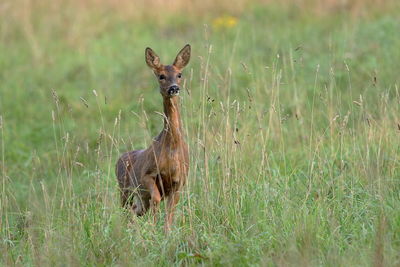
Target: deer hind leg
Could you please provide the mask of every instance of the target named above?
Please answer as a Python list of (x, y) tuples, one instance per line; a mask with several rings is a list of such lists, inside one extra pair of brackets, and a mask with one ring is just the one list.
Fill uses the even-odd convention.
[(135, 202), (135, 195), (133, 191), (129, 190), (122, 190), (121, 193), (121, 201), (122, 207), (126, 210), (131, 212), (132, 214), (137, 215), (137, 211), (136, 213), (137, 206)]
[(149, 205), (151, 210), (154, 217), (154, 222), (158, 221), (157, 220), (157, 214), (161, 200), (161, 195), (156, 184), (155, 177), (153, 177), (148, 175), (144, 177), (143, 178), (143, 184), (145, 188), (149, 191), (150, 197)]
[[(123, 208), (128, 209), (131, 211), (134, 211), (138, 209), (137, 207), (138, 205), (136, 200), (135, 202), (135, 197), (137, 194), (137, 188), (135, 189), (133, 188), (138, 186), (138, 183), (135, 172), (132, 169), (134, 161), (131, 157), (132, 152), (129, 152), (122, 155), (117, 162), (116, 168), (116, 172), (117, 178), (120, 188), (121, 203)], [(137, 212), (134, 213), (138, 214)]]
[(139, 194), (136, 194), (134, 197), (134, 203), (132, 207), (133, 212), (138, 216), (141, 216), (145, 214), (149, 208), (150, 207), (150, 203), (149, 198), (146, 197)]
[(121, 201), (122, 207), (129, 211), (134, 215), (139, 216), (141, 216), (145, 214), (149, 207), (149, 198), (146, 198), (146, 195), (142, 196), (139, 192), (132, 190), (125, 189), (127, 190), (121, 190)]
[(133, 192), (129, 190), (124, 189), (120, 191), (121, 201), (122, 207), (127, 209), (131, 207), (133, 204)]

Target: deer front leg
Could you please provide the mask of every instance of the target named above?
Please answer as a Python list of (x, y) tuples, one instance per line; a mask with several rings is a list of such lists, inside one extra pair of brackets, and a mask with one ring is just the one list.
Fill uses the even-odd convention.
[(154, 223), (156, 223), (157, 219), (157, 214), (159, 206), (161, 200), (161, 196), (156, 184), (155, 179), (155, 177), (149, 176), (145, 176), (143, 179), (143, 184), (148, 191), (149, 189), (150, 195), (150, 208), (152, 213), (154, 217)]
[(173, 192), (167, 199), (167, 205), (164, 230), (165, 230), (166, 233), (169, 232), (173, 221), (173, 218), (176, 206), (179, 200), (179, 192), (177, 191), (175, 192)]

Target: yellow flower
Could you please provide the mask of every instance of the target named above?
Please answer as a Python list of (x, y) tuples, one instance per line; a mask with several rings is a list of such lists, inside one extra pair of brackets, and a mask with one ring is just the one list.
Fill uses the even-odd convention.
[(235, 17), (227, 15), (226, 15), (215, 18), (212, 22), (212, 24), (213, 28), (219, 30), (217, 29), (231, 28), (237, 25), (238, 19)]

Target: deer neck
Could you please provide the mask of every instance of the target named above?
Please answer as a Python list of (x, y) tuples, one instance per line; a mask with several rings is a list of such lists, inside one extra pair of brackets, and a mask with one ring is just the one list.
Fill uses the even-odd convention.
[(177, 96), (169, 98), (164, 98), (163, 102), (164, 106), (164, 115), (165, 113), (164, 122), (164, 127), (162, 133), (164, 142), (168, 145), (174, 147), (178, 146), (181, 141), (183, 140), (181, 124), (179, 106), (179, 98)]

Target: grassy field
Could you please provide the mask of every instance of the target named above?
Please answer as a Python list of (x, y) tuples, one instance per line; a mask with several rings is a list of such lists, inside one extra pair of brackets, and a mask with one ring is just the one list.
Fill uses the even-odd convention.
[[(400, 266), (400, 94), (399, 81), (400, 43), (400, 6), (393, 1), (358, 1), (345, 5), (346, 1), (296, 1), (297, 4), (242, 1), (228, 2), (206, 1), (188, 4), (177, 0), (167, 5), (155, 0), (141, 2), (101, 0), (73, 1), (4, 1), (0, 2), (0, 190), (0, 265), (55, 266), (168, 266), (172, 265), (263, 266)], [(156, 80), (144, 60), (144, 48), (149, 45), (159, 54), (163, 62), (170, 63), (186, 42), (192, 44), (192, 59), (185, 73), (185, 89), (181, 97), (181, 109), (191, 160), (189, 179), (177, 209), (174, 227), (169, 235), (164, 235), (162, 218), (155, 226), (147, 215), (130, 223), (120, 206), (114, 167), (119, 155), (128, 150), (146, 147), (162, 128), (162, 104)]]

